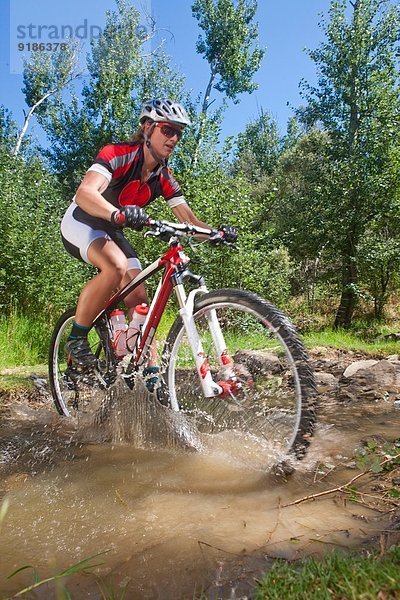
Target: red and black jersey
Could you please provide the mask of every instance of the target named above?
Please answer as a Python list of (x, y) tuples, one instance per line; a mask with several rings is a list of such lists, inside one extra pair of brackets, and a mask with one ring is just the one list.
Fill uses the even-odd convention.
[(109, 185), (102, 194), (106, 199), (117, 208), (132, 205), (143, 207), (159, 196), (163, 196), (171, 208), (185, 202), (180, 186), (167, 166), (158, 165), (145, 183), (141, 183), (141, 173), (144, 159), (143, 144), (118, 143), (105, 146), (100, 151), (89, 170), (101, 173), (108, 179)]

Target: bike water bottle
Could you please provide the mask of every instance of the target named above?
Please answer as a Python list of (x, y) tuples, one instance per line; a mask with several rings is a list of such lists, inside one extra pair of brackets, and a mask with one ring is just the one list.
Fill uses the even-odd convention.
[(111, 312), (110, 316), (110, 320), (112, 328), (113, 336), (112, 338), (113, 346), (117, 358), (121, 358), (126, 355), (127, 351), (126, 343), (126, 339), (127, 325), (125, 317), (124, 311), (120, 309), (116, 309)]
[(128, 351), (133, 352), (136, 344), (139, 333), (148, 313), (149, 309), (147, 305), (143, 303), (144, 304), (136, 305), (134, 310), (131, 321), (130, 321), (126, 335), (126, 346)]

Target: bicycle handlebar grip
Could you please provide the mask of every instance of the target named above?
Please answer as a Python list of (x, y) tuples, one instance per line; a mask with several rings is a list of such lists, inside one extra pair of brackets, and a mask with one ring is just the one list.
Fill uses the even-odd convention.
[(118, 211), (114, 211), (111, 216), (111, 222), (116, 225), (122, 227), (129, 227), (137, 231), (141, 231), (145, 225), (147, 225), (149, 221), (149, 218), (146, 212), (141, 208), (137, 206), (131, 205), (133, 206), (127, 206)]

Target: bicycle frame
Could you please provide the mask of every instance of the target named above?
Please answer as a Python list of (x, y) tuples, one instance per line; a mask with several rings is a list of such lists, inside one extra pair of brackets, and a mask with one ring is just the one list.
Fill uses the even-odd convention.
[[(141, 272), (130, 282), (115, 294), (108, 302), (106, 306), (96, 318), (94, 324), (108, 314), (132, 291), (160, 270), (165, 269), (155, 293), (140, 335), (137, 340), (135, 349), (131, 356), (131, 364), (134, 370), (140, 367), (146, 359), (150, 347), (169, 298), (174, 289), (179, 305), (179, 313), (182, 319), (193, 355), (203, 394), (207, 398), (219, 396), (224, 397), (231, 394), (239, 387), (233, 368), (233, 361), (228, 352), (215, 310), (211, 310), (207, 315), (207, 321), (220, 365), (223, 369), (224, 381), (214, 382), (193, 317), (194, 303), (196, 294), (208, 292), (203, 278), (192, 274), (188, 268), (190, 260), (185, 254), (182, 246), (175, 237), (171, 237), (169, 250)], [(186, 277), (198, 284), (198, 288), (190, 292), (187, 297), (183, 282)], [(175, 410), (179, 410), (179, 406), (171, 406)]]

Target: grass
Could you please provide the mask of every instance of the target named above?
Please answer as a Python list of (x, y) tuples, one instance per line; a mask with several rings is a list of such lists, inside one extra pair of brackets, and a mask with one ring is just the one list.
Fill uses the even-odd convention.
[[(27, 378), (32, 371), (43, 376), (47, 371), (47, 355), (53, 324), (52, 319), (28, 317), (13, 311), (9, 316), (1, 315), (0, 320), (0, 389), (9, 389), (22, 385), (26, 387), (27, 383)], [(377, 356), (381, 356), (400, 353), (400, 342), (379, 339), (379, 331), (369, 340), (367, 330), (356, 331), (335, 330), (327, 328), (321, 331), (305, 333), (302, 338), (308, 348), (321, 346), (354, 351)], [(162, 352), (163, 344), (176, 315), (176, 311), (170, 310), (164, 314), (159, 326), (156, 337), (159, 352)], [(257, 333), (246, 332), (240, 341), (235, 341), (236, 347), (251, 348), (256, 349), (262, 346)], [(266, 339), (261, 335), (264, 345)]]
[(387, 355), (400, 353), (400, 342), (388, 340), (379, 339), (379, 335), (374, 339), (365, 339), (361, 333), (356, 333), (352, 331), (342, 330), (336, 330), (328, 328), (324, 330), (316, 332), (309, 332), (303, 335), (302, 338), (308, 348), (312, 348), (316, 346), (322, 346), (354, 351), (370, 354), (376, 354)]
[(51, 331), (51, 327), (48, 320), (35, 318), (17, 314), (15, 311), (8, 316), (1, 315), (0, 320), (0, 367), (1, 369), (23, 365), (36, 365), (46, 362)]
[(330, 600), (353, 599), (372, 600), (377, 598), (386, 599), (400, 599), (400, 546), (396, 546), (380, 558), (376, 553), (367, 555), (345, 554), (331, 554), (320, 560), (310, 558), (294, 564), (281, 560), (275, 561), (271, 569), (262, 580), (254, 596), (254, 600)]

